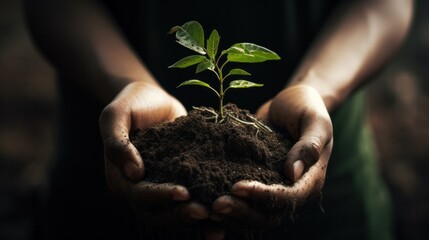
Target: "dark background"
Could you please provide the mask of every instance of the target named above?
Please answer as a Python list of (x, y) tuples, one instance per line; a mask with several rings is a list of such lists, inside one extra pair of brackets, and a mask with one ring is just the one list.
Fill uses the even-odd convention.
[[(10, 0), (0, 0), (0, 221), (0, 239), (29, 239), (41, 229), (39, 217), (44, 215), (38, 208), (43, 199), (49, 165), (54, 149), (58, 109), (57, 94), (53, 70), (36, 51), (30, 40), (23, 21), (20, 1)], [(429, 13), (429, 1), (417, 0), (416, 5), (415, 21), (409, 38), (399, 53), (371, 85), (367, 86), (368, 106), (368, 120), (373, 127), (378, 146), (380, 162), (384, 175), (393, 195), (396, 235), (398, 239), (429, 239), (429, 177), (427, 173), (429, 166)]]

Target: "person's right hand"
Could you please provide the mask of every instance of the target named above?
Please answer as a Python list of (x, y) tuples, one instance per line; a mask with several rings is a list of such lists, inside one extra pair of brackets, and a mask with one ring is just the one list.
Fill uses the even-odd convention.
[(156, 209), (156, 219), (151, 219), (152, 222), (158, 222), (163, 225), (173, 224), (177, 222), (185, 222), (208, 218), (208, 210), (200, 204), (190, 201), (190, 195), (186, 187), (170, 184), (157, 184), (141, 181), (145, 171), (151, 171), (144, 168), (144, 161), (133, 144), (129, 141), (129, 133), (131, 129), (144, 129), (161, 122), (172, 121), (179, 116), (186, 115), (186, 110), (179, 101), (167, 93), (160, 87), (154, 84), (141, 82), (134, 82), (127, 85), (117, 96), (102, 112), (99, 121), (102, 138), (104, 144), (105, 170), (106, 181), (110, 191), (124, 198), (138, 209), (142, 207)]

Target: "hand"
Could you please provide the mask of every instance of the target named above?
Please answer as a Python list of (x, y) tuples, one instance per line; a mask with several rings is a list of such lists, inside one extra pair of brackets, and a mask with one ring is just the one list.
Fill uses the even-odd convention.
[(252, 208), (248, 202), (263, 201), (271, 201), (277, 206), (286, 204), (293, 207), (301, 205), (311, 197), (320, 193), (324, 183), (327, 165), (331, 153), (333, 142), (333, 130), (329, 114), (320, 95), (311, 87), (298, 85), (284, 89), (273, 99), (264, 104), (256, 113), (259, 118), (270, 121), (276, 126), (286, 130), (296, 142), (286, 156), (284, 167), (284, 176), (294, 183), (291, 187), (278, 184), (268, 185), (256, 181), (246, 180), (234, 184), (231, 190), (232, 196), (222, 196), (213, 203), (214, 218), (232, 219), (248, 226), (260, 226), (266, 224), (267, 216), (262, 212)]
[(125, 198), (137, 208), (150, 206), (157, 209), (164, 209), (164, 212), (159, 212), (155, 215), (161, 224), (168, 224), (178, 221), (188, 221), (206, 218), (208, 214), (206, 208), (195, 202), (189, 201), (190, 195), (186, 187), (169, 184), (157, 184), (141, 181), (144, 174), (144, 162), (134, 145), (129, 140), (130, 129), (140, 128), (144, 129), (161, 122), (172, 121), (179, 116), (186, 115), (186, 111), (181, 103), (155, 84), (140, 82), (134, 82), (126, 86), (118, 95), (102, 112), (99, 121), (102, 138), (104, 145), (106, 183), (111, 191)]

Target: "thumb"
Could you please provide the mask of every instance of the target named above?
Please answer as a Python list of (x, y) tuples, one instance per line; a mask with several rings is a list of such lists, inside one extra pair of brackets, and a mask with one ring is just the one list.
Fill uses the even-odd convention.
[(286, 156), (286, 161), (284, 167), (284, 172), (286, 177), (293, 182), (296, 182), (308, 168), (312, 166), (316, 162), (317, 162), (322, 152), (323, 147), (314, 139), (302, 138), (296, 143), (295, 143)]
[(143, 162), (140, 155), (134, 145), (130, 142), (128, 134), (131, 124), (130, 114), (124, 114), (127, 108), (123, 108), (117, 104), (109, 104), (103, 111), (99, 119), (100, 129), (104, 147), (105, 160), (113, 163), (116, 167), (120, 169), (127, 178), (133, 181), (137, 181), (142, 178), (144, 169)]
[[(332, 140), (332, 135), (333, 133), (331, 120), (328, 115), (324, 115), (304, 114), (302, 117), (301, 125), (300, 129), (301, 135), (298, 140), (289, 151), (286, 157), (286, 161), (284, 167), (284, 172), (287, 178), (294, 182), (296, 182), (302, 175), (306, 171), (314, 164), (321, 159), (321, 157), (326, 147)], [(327, 161), (327, 159), (323, 159), (323, 161)]]

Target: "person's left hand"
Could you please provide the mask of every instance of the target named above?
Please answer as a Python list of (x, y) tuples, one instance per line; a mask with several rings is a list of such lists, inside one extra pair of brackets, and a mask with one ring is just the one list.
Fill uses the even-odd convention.
[(307, 86), (293, 86), (283, 90), (274, 98), (266, 103), (258, 110), (257, 115), (261, 119), (269, 121), (278, 127), (285, 129), (292, 137), (296, 141), (286, 156), (284, 166), (284, 176), (294, 184), (288, 187), (280, 184), (267, 185), (260, 182), (249, 180), (240, 181), (233, 185), (231, 191), (232, 195), (220, 196), (213, 204), (211, 218), (216, 221), (233, 222), (248, 227), (257, 227), (265, 225), (269, 216), (257, 209), (251, 207), (250, 202), (273, 201), (274, 206), (288, 205), (293, 207), (301, 205), (310, 198), (320, 193), (324, 183), (327, 165), (331, 153), (333, 142), (333, 132), (330, 117), (322, 99), (316, 90)]

